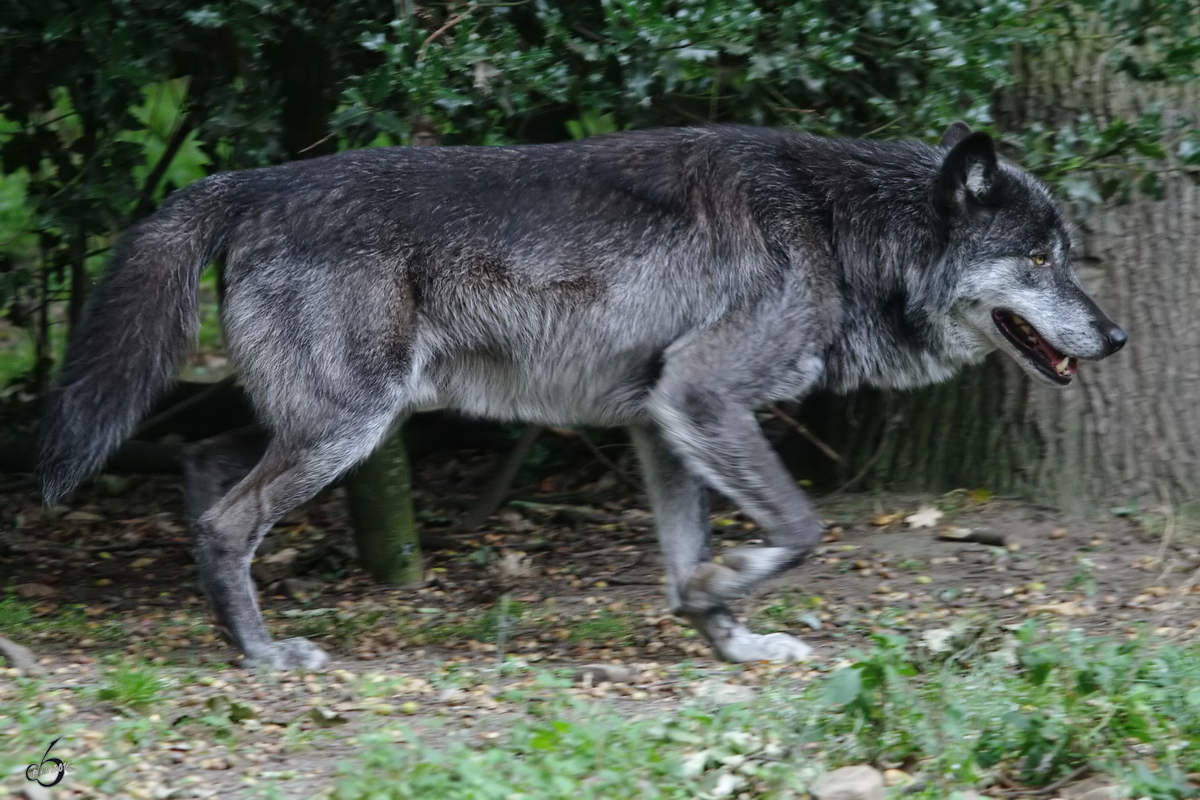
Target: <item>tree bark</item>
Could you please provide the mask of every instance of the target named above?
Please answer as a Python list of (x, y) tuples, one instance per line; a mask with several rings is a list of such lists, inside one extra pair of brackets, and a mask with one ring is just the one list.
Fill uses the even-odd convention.
[[(1160, 201), (1137, 194), (1129, 204), (1100, 206), (1078, 219), (1081, 256), (1077, 261), (1081, 279), (1130, 334), (1130, 344), (1114, 358), (1088, 368), (1076, 390), (1059, 394), (1043, 388), (1029, 395), (1044, 450), (1036, 480), (1041, 496), (1065, 505), (1108, 507), (1130, 501), (1168, 503), (1175, 507), (1200, 498), (1200, 328), (1195, 310), (1200, 299), (1200, 187), (1183, 173), (1167, 171), (1161, 176), (1165, 191)], [(1015, 128), (1037, 122), (1055, 126), (1080, 113), (1091, 114), (1102, 125), (1119, 118), (1134, 120), (1154, 104), (1163, 107), (1163, 130), (1170, 133), (1181, 120), (1200, 118), (1200, 83), (1139, 83), (1114, 71), (1106, 60), (1110, 45), (1099, 22), (1054, 53), (1017, 60), (1023, 91), (1012, 98), (1011, 123)], [(1179, 166), (1173, 155), (1164, 166), (1169, 169)]]

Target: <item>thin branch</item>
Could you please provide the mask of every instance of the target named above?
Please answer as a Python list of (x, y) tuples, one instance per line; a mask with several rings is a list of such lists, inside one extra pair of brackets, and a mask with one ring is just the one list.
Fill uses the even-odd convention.
[(183, 413), (207, 401), (212, 397), (235, 383), (237, 378), (235, 373), (209, 385), (192, 396), (172, 406), (142, 422), (131, 438), (137, 438), (161, 423), (173, 419)]
[(198, 114), (194, 111), (186, 115), (173, 132), (163, 152), (145, 181), (142, 192), (132, 214), (132, 219), (136, 220), (146, 215), (151, 209), (154, 194), (174, 159), (190, 134), (196, 126)]
[(997, 794), (1003, 796), (1033, 796), (1050, 795), (1069, 783), (1090, 773), (1093, 769), (1089, 763), (1077, 768), (1067, 775), (1044, 787), (1036, 789), (1014, 789), (988, 792), (991, 794)]
[(583, 431), (576, 431), (575, 433), (593, 456), (625, 483), (636, 491), (641, 492), (644, 487), (620, 468), (617, 464), (607, 457)]
[(510, 492), (512, 482), (531, 447), (544, 429), (539, 426), (529, 426), (525, 430), (504, 461), (500, 469), (489, 483), (484, 492), (464, 517), (461, 526), (464, 531), (471, 531), (481, 526), (486, 519), (496, 512)]
[(336, 132), (331, 132), (309, 145), (298, 151), (298, 154), (302, 154), (308, 152), (330, 140), (336, 136)]
[(453, 17), (427, 37), (419, 48), (416, 62), (421, 63), (424, 61), (428, 48), (431, 43), (450, 30), (469, 16), (475, 9), (471, 8)]
[(770, 404), (767, 409), (776, 417), (787, 424), (817, 447), (826, 456), (840, 465), (845, 465), (844, 459), (835, 451), (813, 434), (808, 428), (774, 404)]
[(888, 422), (876, 450), (871, 457), (858, 473), (831, 493), (834, 496), (842, 493), (862, 479), (875, 465), (883, 455), (890, 437), (891, 432), (898, 418), (893, 413), (893, 401), (890, 392), (886, 396), (886, 414)]

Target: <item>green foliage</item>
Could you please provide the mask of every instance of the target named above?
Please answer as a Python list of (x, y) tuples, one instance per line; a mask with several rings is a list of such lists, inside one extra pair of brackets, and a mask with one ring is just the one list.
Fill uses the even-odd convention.
[(623, 644), (632, 635), (634, 628), (629, 618), (606, 609), (592, 617), (578, 621), (571, 628), (571, 641), (577, 643), (598, 643), (605, 642), (617, 645)]
[[(873, 649), (827, 679), (820, 703), (806, 721), (805, 739), (845, 743), (837, 758), (902, 760), (935, 753), (931, 771), (961, 784), (985, 784), (998, 772), (1017, 776), (1029, 785), (1045, 785), (1084, 765), (1119, 776), (1136, 788), (1133, 796), (1184, 797), (1184, 777), (1200, 758), (1195, 742), (1200, 718), (1200, 693), (1194, 688), (1200, 672), (1183, 650), (1167, 647), (1153, 648), (1141, 641), (1116, 641), (1073, 634), (1048, 640), (1030, 623), (1003, 647), (964, 669), (947, 660), (937, 664), (918, 658), (901, 636), (877, 637)], [(1009, 653), (1015, 654), (1015, 670), (1005, 664)]]
[(108, 702), (127, 712), (137, 711), (147, 708), (157, 700), (165, 687), (163, 680), (153, 666), (145, 664), (123, 664), (105, 674), (96, 693), (98, 699)]
[(32, 622), (33, 614), (30, 604), (24, 603), (13, 594), (9, 594), (0, 600), (0, 631), (18, 631), (23, 630)]
[[(114, 237), (169, 192), (208, 171), (259, 166), (348, 148), (407, 143), (416, 115), (431, 117), (446, 144), (484, 144), (556, 140), (653, 125), (728, 123), (784, 125), (819, 134), (934, 138), (955, 118), (986, 128), (995, 125), (996, 101), (1014, 89), (1013, 54), (1098, 39), (1112, 66), (1137, 80), (1194, 81), (1200, 52), (1200, 0), (1032, 2), (1025, 0), (851, 0), (835, 3), (806, 0), (532, 0), (510, 3), (277, 0), (271, 3), (216, 0), (201, 6), (176, 0), (129, 2), (46, 0), (0, 8), (0, 161), (0, 307), (14, 325), (31, 331), (35, 386), (44, 386), (65, 319), (61, 301), (71, 299), (76, 312)], [(1193, 121), (1168, 127), (1153, 109), (1138, 119), (1070, 119), (1053, 127), (1030, 126), (1007, 139), (1025, 163), (1058, 185), (1079, 206), (1163, 193), (1163, 170), (1200, 172), (1200, 135)]]
[(494, 643), (507, 638), (509, 629), (528, 612), (522, 603), (509, 600), (500, 600), (483, 614), (469, 613), (438, 613), (432, 621), (423, 623), (418, 620), (405, 619), (401, 621), (399, 630), (415, 644), (431, 644), (473, 641)]

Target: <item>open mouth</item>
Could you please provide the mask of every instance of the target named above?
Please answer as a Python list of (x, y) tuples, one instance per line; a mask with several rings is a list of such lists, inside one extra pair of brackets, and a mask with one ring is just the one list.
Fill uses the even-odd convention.
[(1066, 356), (1057, 350), (1038, 334), (1031, 324), (1012, 312), (998, 309), (992, 311), (993, 320), (1000, 332), (1043, 374), (1054, 382), (1064, 385), (1069, 383), (1077, 370), (1079, 360)]

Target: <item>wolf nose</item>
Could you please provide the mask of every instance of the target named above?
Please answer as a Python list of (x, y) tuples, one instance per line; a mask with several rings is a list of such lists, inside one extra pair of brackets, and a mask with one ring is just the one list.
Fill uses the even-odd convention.
[(1125, 344), (1127, 340), (1127, 334), (1119, 326), (1113, 325), (1106, 331), (1106, 336), (1110, 350), (1110, 353), (1114, 353), (1121, 349)]

